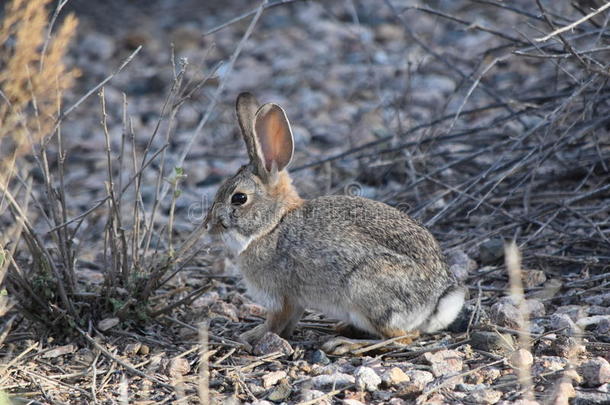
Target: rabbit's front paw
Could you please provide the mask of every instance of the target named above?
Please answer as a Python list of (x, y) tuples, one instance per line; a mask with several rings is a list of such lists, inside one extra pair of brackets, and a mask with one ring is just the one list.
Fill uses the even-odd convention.
[(247, 350), (251, 351), (252, 347), (268, 332), (268, 328), (266, 324), (262, 324), (250, 329), (250, 330), (239, 335), (239, 341), (245, 345)]

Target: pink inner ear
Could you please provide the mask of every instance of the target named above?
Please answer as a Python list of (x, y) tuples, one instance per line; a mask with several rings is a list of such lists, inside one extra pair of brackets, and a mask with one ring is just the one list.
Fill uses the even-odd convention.
[(265, 168), (269, 173), (272, 169), (274, 161), (278, 171), (282, 170), (289, 164), (293, 150), (292, 137), (289, 125), (284, 113), (278, 105), (268, 105), (262, 107), (257, 116), (255, 127), (256, 133), (263, 157)]

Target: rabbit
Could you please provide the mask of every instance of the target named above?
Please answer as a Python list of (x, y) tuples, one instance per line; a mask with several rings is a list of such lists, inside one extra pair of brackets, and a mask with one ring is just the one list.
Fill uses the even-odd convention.
[(238, 121), (250, 161), (220, 186), (203, 223), (211, 236), (219, 236), (235, 256), (250, 295), (267, 309), (266, 322), (241, 335), (243, 342), (254, 343), (269, 331), (286, 338), (290, 337), (306, 309), (315, 310), (381, 338), (399, 337), (412, 332), (434, 333), (448, 326), (458, 316), (465, 299), (465, 290), (449, 271), (438, 243), (428, 230), (404, 213), (384, 203), (356, 196), (323, 196), (309, 200), (300, 197), (287, 170), (294, 153), (294, 140), (286, 113), (279, 105), (271, 103), (260, 105), (251, 93), (242, 93), (237, 97), (236, 108)]

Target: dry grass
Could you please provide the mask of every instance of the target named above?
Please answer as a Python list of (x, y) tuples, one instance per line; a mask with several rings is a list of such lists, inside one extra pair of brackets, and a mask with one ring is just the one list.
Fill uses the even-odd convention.
[[(63, 61), (76, 30), (77, 21), (74, 15), (68, 15), (54, 32), (47, 9), (50, 0), (14, 0), (6, 5), (3, 22), (0, 28), (0, 193), (0, 216), (9, 206), (17, 220), (0, 235), (0, 284), (4, 281), (9, 264), (14, 263), (13, 256), (24, 227), (30, 226), (27, 213), (29, 202), (29, 187), (21, 197), (10, 191), (12, 178), (18, 171), (18, 160), (46, 139), (56, 133), (59, 138), (58, 122), (60, 114), (62, 94), (73, 86), (77, 70), (67, 67)], [(12, 306), (7, 295), (2, 294), (3, 313)]]

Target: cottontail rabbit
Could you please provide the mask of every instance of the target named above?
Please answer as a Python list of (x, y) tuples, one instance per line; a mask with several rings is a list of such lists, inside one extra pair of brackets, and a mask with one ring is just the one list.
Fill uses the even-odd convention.
[(457, 316), (463, 304), (465, 291), (450, 273), (437, 242), (427, 230), (404, 213), (383, 203), (354, 196), (325, 196), (309, 200), (300, 198), (286, 169), (292, 158), (294, 143), (289, 122), (283, 108), (271, 103), (260, 106), (252, 94), (241, 93), (236, 104), (238, 121), (251, 161), (221, 185), (205, 220), (206, 227), (212, 235), (219, 235), (236, 256), (250, 294), (268, 309), (266, 322), (243, 335), (243, 339), (252, 344), (269, 331), (288, 337), (293, 331), (306, 308), (314, 309), (381, 337), (399, 337), (410, 331), (435, 332), (449, 325)]

